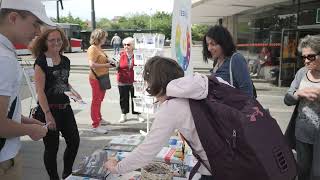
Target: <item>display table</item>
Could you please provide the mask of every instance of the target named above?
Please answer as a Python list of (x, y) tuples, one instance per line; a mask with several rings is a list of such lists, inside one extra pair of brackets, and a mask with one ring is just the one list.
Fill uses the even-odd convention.
[[(104, 162), (111, 157), (121, 160), (127, 156), (131, 151), (143, 141), (143, 136), (139, 135), (121, 135), (112, 139), (109, 144), (102, 149), (98, 149), (89, 156), (84, 158), (82, 162), (78, 166), (78, 168), (65, 180), (105, 180), (122, 179), (139, 180), (141, 179), (141, 175), (140, 171), (135, 171), (121, 175), (112, 174), (104, 169)], [(174, 180), (188, 179), (189, 172), (196, 163), (197, 162), (192, 153), (190, 149), (185, 150), (184, 143), (180, 140), (178, 136), (172, 136), (168, 142), (168, 146), (163, 147), (154, 159), (154, 162), (162, 162), (168, 164), (170, 168), (174, 175)], [(194, 179), (198, 179), (201, 175), (196, 175)], [(182, 154), (183, 152), (183, 156), (177, 156)]]

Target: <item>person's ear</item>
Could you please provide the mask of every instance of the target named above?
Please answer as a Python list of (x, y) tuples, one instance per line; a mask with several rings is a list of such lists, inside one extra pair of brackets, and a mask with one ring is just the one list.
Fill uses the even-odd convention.
[(8, 21), (9, 23), (14, 25), (14, 23), (15, 25), (18, 18), (19, 14), (16, 12), (10, 12), (8, 15)]

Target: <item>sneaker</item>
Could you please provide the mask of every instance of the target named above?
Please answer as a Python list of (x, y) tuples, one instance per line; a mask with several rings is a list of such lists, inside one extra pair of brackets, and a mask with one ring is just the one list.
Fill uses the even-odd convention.
[(137, 114), (136, 117), (137, 120), (142, 123), (143, 122), (146, 120), (144, 118), (139, 115), (141, 114)]
[(127, 119), (126, 114), (121, 114), (121, 116), (119, 120), (119, 123), (124, 123)]
[(251, 76), (256, 77), (259, 75), (256, 73)]
[(99, 126), (95, 128), (92, 128), (93, 132), (97, 133), (104, 134), (108, 133), (108, 130), (100, 126)]
[(101, 119), (100, 124), (101, 125), (110, 125), (111, 123), (110, 122), (103, 119)]

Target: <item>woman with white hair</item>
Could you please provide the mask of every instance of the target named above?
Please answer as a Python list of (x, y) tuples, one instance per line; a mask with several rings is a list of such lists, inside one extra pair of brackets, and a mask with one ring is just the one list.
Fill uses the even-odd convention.
[(120, 53), (120, 57), (119, 64), (117, 70), (117, 78), (118, 86), (120, 97), (120, 105), (122, 114), (121, 115), (119, 122), (122, 123), (126, 121), (127, 119), (127, 113), (129, 113), (129, 99), (131, 99), (131, 109), (132, 114), (136, 114), (139, 121), (139, 122), (143, 122), (144, 120), (141, 116), (140, 118), (140, 113), (134, 111), (133, 101), (134, 95), (134, 88), (133, 84), (134, 80), (134, 69), (133, 71), (134, 63), (134, 52), (133, 54), (134, 46), (134, 39), (131, 37), (126, 37), (122, 42), (124, 47), (123, 51)]
[(311, 180), (320, 179), (320, 125), (319, 127), (320, 121), (320, 36), (312, 36), (308, 35), (301, 39), (297, 50), (301, 53), (301, 60), (304, 62), (305, 66), (298, 71), (284, 99), (285, 104), (290, 106), (295, 105), (296, 107), (292, 116), (291, 121), (286, 132), (286, 136), (288, 137), (292, 147), (296, 149), (297, 155), (297, 164), (299, 169), (298, 174), (298, 180)]

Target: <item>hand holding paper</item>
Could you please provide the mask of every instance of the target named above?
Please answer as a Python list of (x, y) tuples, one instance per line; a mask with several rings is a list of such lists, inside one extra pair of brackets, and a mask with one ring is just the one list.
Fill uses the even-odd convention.
[(64, 94), (68, 96), (68, 97), (72, 99), (76, 102), (80, 103), (81, 104), (85, 104), (87, 103), (83, 101), (81, 96), (72, 88), (71, 87), (71, 91), (65, 91)]
[(116, 168), (118, 163), (116, 159), (114, 158), (112, 158), (108, 160), (104, 165), (105, 169), (109, 170), (111, 173), (115, 174), (117, 173)]

